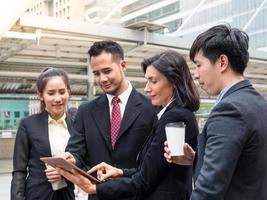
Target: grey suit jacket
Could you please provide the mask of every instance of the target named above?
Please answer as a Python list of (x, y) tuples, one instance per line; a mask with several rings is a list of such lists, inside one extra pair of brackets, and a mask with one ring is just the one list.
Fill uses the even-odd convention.
[[(138, 92), (133, 88), (128, 100), (124, 113), (117, 141), (113, 150), (110, 139), (110, 116), (108, 100), (105, 94), (90, 102), (82, 104), (79, 108), (77, 114), (74, 124), (77, 131), (77, 133), (72, 135), (69, 141), (67, 148), (75, 157), (78, 165), (80, 166), (83, 161), (90, 167), (92, 167), (102, 162), (104, 162), (120, 168), (129, 168), (136, 167), (136, 157), (142, 146), (145, 140), (148, 136), (152, 128), (155, 115), (155, 112), (149, 99)], [(97, 199), (95, 195), (90, 195), (89, 199)]]
[[(11, 200), (30, 200), (39, 199), (37, 200), (64, 199), (69, 200), (74, 199), (74, 188), (72, 183), (68, 182), (68, 187), (58, 190), (54, 192), (51, 185), (48, 181), (44, 171), (46, 168), (44, 162), (40, 161), (40, 157), (44, 157), (51, 156), (51, 151), (49, 142), (48, 129), (48, 114), (45, 110), (44, 112), (30, 116), (22, 120), (17, 133), (15, 145), (14, 149), (13, 164), (13, 176), (11, 186)], [(69, 133), (72, 133), (74, 130), (71, 119), (68, 117), (66, 117), (66, 122), (68, 126)]]
[(248, 80), (243, 80), (230, 88), (223, 98), (213, 109), (203, 129), (203, 133), (199, 135), (198, 158), (196, 168), (196, 176), (195, 189), (192, 194), (191, 200), (267, 200), (267, 194), (266, 186), (267, 164), (267, 102), (252, 86)]

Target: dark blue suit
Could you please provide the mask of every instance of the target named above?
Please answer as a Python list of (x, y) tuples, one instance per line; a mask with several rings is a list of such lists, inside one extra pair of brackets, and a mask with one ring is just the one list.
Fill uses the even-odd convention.
[[(105, 94), (96, 99), (88, 103), (84, 103), (79, 107), (75, 121), (75, 126), (77, 133), (70, 138), (67, 148), (75, 157), (78, 165), (80, 167), (83, 160), (90, 168), (102, 162), (104, 162), (122, 168), (129, 168), (136, 167), (136, 157), (151, 130), (155, 116), (154, 110), (149, 99), (138, 92), (133, 88), (128, 100), (124, 113), (117, 141), (113, 151), (110, 139), (110, 116), (108, 100)], [(88, 199), (97, 199), (95, 195), (90, 195)]]
[(154, 125), (153, 130), (149, 138), (146, 142), (138, 158), (138, 167), (135, 169), (124, 169), (124, 177), (111, 180), (97, 185), (97, 195), (101, 200), (116, 199), (123, 197), (136, 196), (136, 199), (149, 200), (188, 200), (190, 197), (192, 189), (192, 173), (193, 171), (191, 166), (181, 166), (174, 164), (169, 164), (164, 157), (164, 141), (166, 140), (165, 125), (172, 122), (184, 122), (186, 125), (186, 142), (189, 143), (192, 147), (196, 148), (197, 144), (198, 126), (194, 114), (190, 111), (184, 108), (179, 107), (176, 102), (172, 102), (168, 107), (160, 119)]
[(228, 90), (219, 103), (214, 107), (203, 129), (203, 132), (199, 136), (198, 159), (196, 167), (196, 178), (195, 189), (192, 194), (191, 200), (266, 200), (267, 198), (267, 143), (267, 102), (252, 86), (249, 81), (245, 80), (236, 84)]
[[(74, 199), (74, 188), (72, 183), (68, 182), (68, 186), (55, 192), (52, 189), (51, 183), (49, 183), (46, 176), (44, 171), (46, 168), (45, 163), (40, 160), (40, 157), (44, 157), (51, 156), (51, 151), (49, 142), (48, 129), (48, 114), (45, 110), (44, 112), (30, 116), (22, 120), (17, 133), (14, 151), (13, 164), (13, 177), (11, 185), (11, 199), (14, 200), (47, 200), (56, 199), (60, 200), (63, 199), (70, 200)], [(73, 124), (69, 117), (65, 118), (68, 128), (70, 134), (74, 131)]]

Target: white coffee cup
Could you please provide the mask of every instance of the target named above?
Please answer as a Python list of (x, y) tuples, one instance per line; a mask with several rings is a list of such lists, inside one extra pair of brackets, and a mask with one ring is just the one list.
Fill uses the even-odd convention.
[(177, 156), (184, 155), (183, 144), (184, 146), (185, 140), (185, 126), (184, 122), (172, 122), (174, 123), (170, 123), (166, 124), (165, 129), (168, 145), (169, 148), (171, 153), (171, 156)]

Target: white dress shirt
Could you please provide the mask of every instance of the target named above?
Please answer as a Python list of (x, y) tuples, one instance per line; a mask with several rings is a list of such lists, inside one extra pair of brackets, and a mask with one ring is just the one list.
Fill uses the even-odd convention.
[[(123, 116), (128, 100), (133, 88), (130, 82), (128, 80), (128, 87), (122, 94), (118, 96), (120, 100), (119, 103), (121, 115), (121, 120), (123, 117)], [(111, 120), (112, 109), (113, 107), (112, 103), (112, 100), (114, 96), (115, 95), (107, 94), (106, 93), (108, 100), (109, 103), (110, 117)]]

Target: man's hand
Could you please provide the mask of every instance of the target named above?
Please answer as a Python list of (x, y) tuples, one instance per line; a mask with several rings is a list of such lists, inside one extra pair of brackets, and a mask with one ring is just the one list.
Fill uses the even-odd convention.
[(195, 151), (193, 150), (191, 146), (186, 143), (185, 143), (183, 147), (184, 149), (184, 155), (182, 156), (171, 156), (171, 153), (169, 147), (168, 149), (168, 145), (167, 141), (165, 141), (164, 146), (164, 152), (165, 150), (164, 156), (169, 163), (174, 163), (180, 165), (192, 165), (194, 160), (195, 155)]
[(104, 181), (112, 178), (119, 177), (123, 175), (123, 171), (122, 170), (107, 164), (103, 162), (95, 166), (88, 171), (88, 173), (92, 173), (96, 171), (97, 171), (97, 178), (102, 181)]

